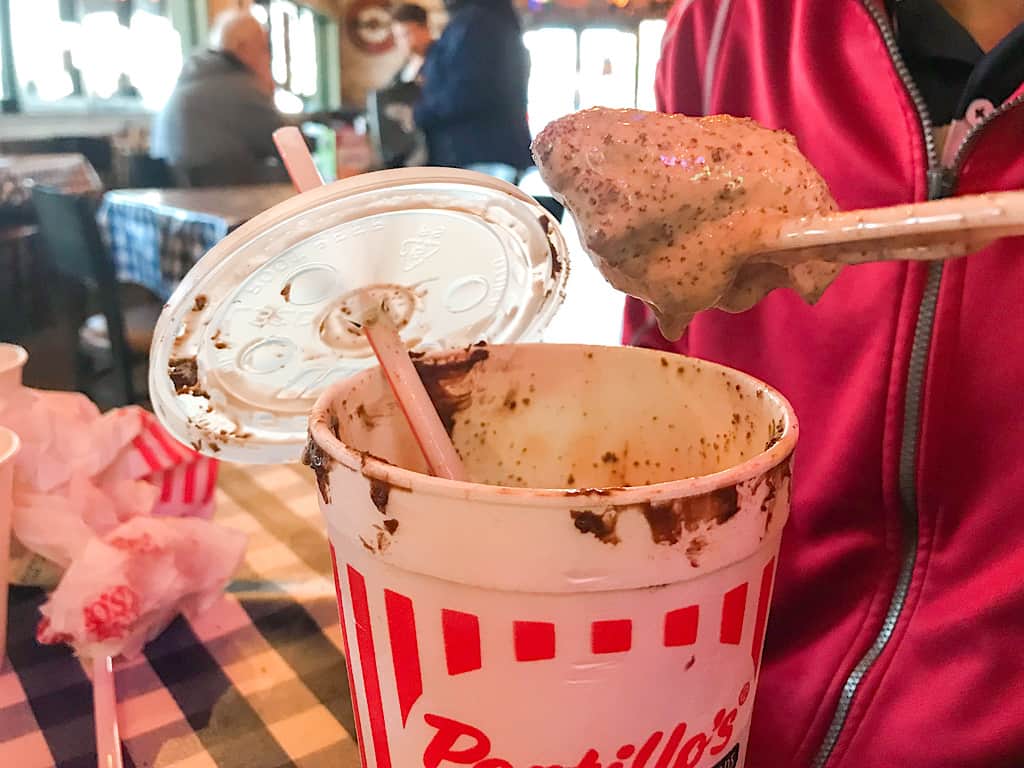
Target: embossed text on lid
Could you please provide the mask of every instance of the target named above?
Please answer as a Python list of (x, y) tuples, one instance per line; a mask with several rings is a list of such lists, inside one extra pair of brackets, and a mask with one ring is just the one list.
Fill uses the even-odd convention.
[(376, 363), (364, 337), (352, 322), (366, 298), (387, 308), (410, 348), (427, 352), (487, 341), (494, 343), (536, 339), (560, 303), (567, 275), (565, 244), (557, 225), (540, 205), (510, 184), (468, 171), (426, 168), (373, 173), (318, 188), (277, 205), (232, 233), (198, 262), (169, 301), (156, 328), (150, 362), (150, 393), (158, 417), (178, 439), (205, 453), (238, 461), (275, 462), (297, 459), (306, 435), (306, 419), (316, 397), (329, 383)]

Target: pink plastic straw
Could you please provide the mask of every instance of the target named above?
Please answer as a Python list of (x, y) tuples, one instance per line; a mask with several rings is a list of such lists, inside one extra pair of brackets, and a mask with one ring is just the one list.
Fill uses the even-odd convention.
[[(372, 308), (372, 316), (362, 327), (432, 473), (436, 476), (458, 480), (466, 480), (467, 476), (459, 456), (412, 362), (396, 328), (383, 308)], [(322, 181), (300, 132), (295, 128), (282, 128), (274, 133), (274, 141), (296, 189), (303, 192), (321, 185)]]
[(407, 420), (433, 475), (450, 479), (464, 481), (468, 479), (462, 462), (419, 376), (397, 329), (386, 312), (382, 311), (371, 321), (363, 324), (363, 330), (381, 366), (387, 380)]
[(323, 180), (313, 161), (302, 133), (298, 128), (291, 126), (278, 129), (273, 134), (273, 140), (284, 163), (286, 169), (296, 189), (300, 193), (322, 185)]
[(93, 689), (94, 717), (98, 768), (123, 768), (122, 752), (116, 706), (116, 695), (112, 659), (108, 656), (100, 656), (93, 659)]

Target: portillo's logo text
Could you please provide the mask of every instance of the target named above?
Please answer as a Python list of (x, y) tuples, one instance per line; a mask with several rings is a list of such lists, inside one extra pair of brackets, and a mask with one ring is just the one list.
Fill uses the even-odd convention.
[[(423, 754), (423, 768), (449, 768), (453, 766), (471, 766), (475, 768), (697, 768), (705, 758), (714, 758), (730, 748), (738, 709), (722, 709), (715, 715), (711, 729), (694, 733), (686, 722), (680, 722), (670, 732), (654, 731), (641, 742), (624, 744), (612, 754), (604, 754), (596, 748), (589, 748), (577, 763), (558, 764), (545, 760), (534, 760), (529, 764), (515, 764), (492, 753), (492, 741), (481, 729), (440, 715), (426, 714), (424, 720), (434, 733)], [(715, 765), (732, 768), (738, 764), (739, 748), (737, 744)]]

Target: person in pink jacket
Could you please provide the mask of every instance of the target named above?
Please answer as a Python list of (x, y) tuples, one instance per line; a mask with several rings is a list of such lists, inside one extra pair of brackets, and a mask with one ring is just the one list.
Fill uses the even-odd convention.
[[(746, 768), (1007, 768), (1024, 766), (1024, 350), (1024, 238), (1016, 238), (948, 263), (882, 263), (849, 267), (813, 308), (790, 291), (776, 291), (753, 310), (735, 316), (712, 310), (697, 317), (679, 344), (665, 342), (645, 308), (634, 300), (627, 306), (625, 341), (675, 350), (736, 366), (770, 382), (791, 399), (803, 426), (794, 472), (793, 513), (787, 526)], [(730, 113), (793, 132), (845, 210), (1024, 186), (1024, 7), (1019, 0), (679, 0), (670, 15), (657, 84), (661, 110), (690, 114)]]

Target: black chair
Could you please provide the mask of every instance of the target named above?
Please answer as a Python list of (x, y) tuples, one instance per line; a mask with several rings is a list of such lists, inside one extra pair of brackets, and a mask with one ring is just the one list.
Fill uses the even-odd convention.
[(113, 170), (113, 147), (110, 137), (68, 136), (57, 140), (58, 151), (82, 154), (89, 162), (100, 177), (105, 179), (110, 176)]
[(162, 159), (143, 154), (133, 154), (128, 157), (128, 176), (127, 183), (130, 188), (173, 188), (175, 184), (170, 166)]
[(287, 183), (289, 179), (286, 169), (276, 158), (257, 160), (247, 157), (224, 157), (213, 163), (195, 167), (188, 167), (171, 164), (170, 169), (175, 186), (183, 188), (233, 187), (277, 183)]
[(2, 287), (0, 293), (0, 339), (11, 342), (31, 329), (33, 321), (38, 319), (38, 285), (32, 278), (36, 276), (38, 267), (33, 247), (38, 231), (34, 224), (22, 223), (7, 224), (0, 216), (0, 283)]
[[(38, 187), (33, 190), (33, 202), (38, 221), (40, 238), (53, 263), (53, 268), (79, 290), (65, 302), (72, 330), (76, 333), (76, 387), (85, 392), (97, 377), (112, 368), (121, 390), (118, 404), (130, 404), (138, 401), (132, 375), (135, 364), (146, 360), (153, 332), (162, 304), (153, 294), (140, 286), (118, 283), (112, 258), (102, 240), (96, 221), (96, 204), (93, 198), (72, 195), (51, 189)], [(100, 312), (89, 315), (89, 306), (97, 306)]]

